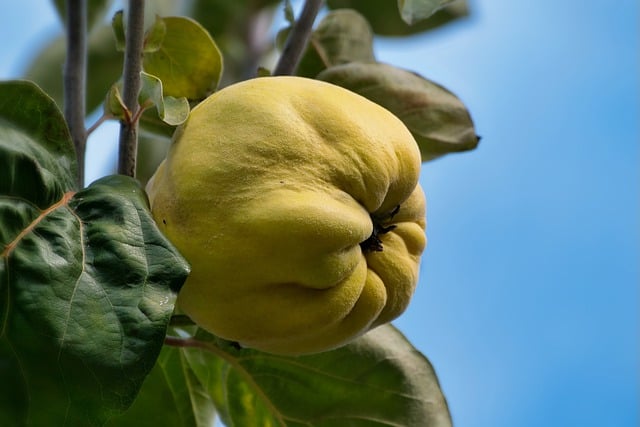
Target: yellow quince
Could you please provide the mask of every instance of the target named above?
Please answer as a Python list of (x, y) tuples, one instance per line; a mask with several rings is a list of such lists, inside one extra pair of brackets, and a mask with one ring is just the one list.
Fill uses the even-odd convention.
[(298, 77), (264, 77), (238, 83), (216, 92), (193, 109), (186, 123), (177, 130), (168, 154), (148, 184), (147, 188), (154, 217), (160, 228), (191, 264), (192, 270), (178, 297), (178, 307), (201, 327), (217, 336), (266, 352), (291, 355), (320, 352), (342, 346), (372, 328), (395, 319), (405, 310), (417, 284), (420, 258), (425, 246), (425, 199), (418, 182), (421, 160), (416, 142), (400, 120), (380, 106), (348, 90), (324, 82)]

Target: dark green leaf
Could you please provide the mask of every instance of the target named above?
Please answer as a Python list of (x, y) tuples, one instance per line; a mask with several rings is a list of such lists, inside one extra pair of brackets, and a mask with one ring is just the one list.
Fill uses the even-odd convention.
[(284, 5), (284, 15), (285, 19), (290, 26), (293, 26), (295, 23), (295, 17), (292, 5), (290, 1), (291, 0), (285, 0)]
[(380, 63), (372, 64), (351, 63), (330, 68), (319, 74), (317, 78), (344, 87), (369, 99), (384, 107), (400, 118), (411, 132), (419, 145), (423, 161), (427, 161), (448, 153), (472, 150), (478, 145), (479, 139), (475, 132), (473, 121), (465, 105), (452, 93), (441, 86), (414, 73), (389, 65)]
[(397, 0), (401, 17), (406, 23), (410, 25), (428, 18), (444, 6), (452, 2), (452, 0)]
[(467, 0), (456, 0), (440, 9), (427, 19), (421, 20), (410, 25), (403, 20), (398, 9), (398, 2), (395, 0), (328, 0), (327, 3), (331, 9), (346, 8), (352, 8), (363, 14), (370, 24), (375, 34), (387, 36), (405, 36), (419, 33), (431, 30), (468, 15), (468, 4)]
[(124, 13), (121, 9), (114, 14), (112, 21), (112, 26), (113, 32), (115, 39), (115, 45), (117, 50), (123, 52), (125, 51), (126, 43), (126, 39), (124, 19)]
[[(123, 59), (122, 53), (117, 51), (112, 30), (110, 26), (105, 25), (95, 29), (90, 35), (88, 42), (88, 60), (86, 106), (88, 113), (102, 104), (111, 85), (119, 79), (122, 73)], [(60, 36), (44, 48), (30, 65), (26, 73), (26, 78), (35, 82), (48, 94), (54, 98), (60, 107), (63, 102), (63, 78), (62, 73), (65, 56), (65, 42), (64, 37)]]
[(298, 426), (328, 427), (393, 425), (397, 426), (450, 427), (451, 422), (446, 403), (431, 364), (392, 326), (385, 324), (348, 345), (333, 351), (300, 357), (277, 356), (248, 349), (240, 349), (230, 343), (215, 339), (204, 344), (207, 350), (191, 349), (186, 353), (189, 364), (213, 397), (221, 417), (227, 425)]
[(215, 408), (211, 399), (207, 392), (202, 386), (185, 360), (184, 350), (165, 346), (162, 350), (155, 366), (145, 380), (139, 394), (131, 408), (121, 415), (113, 418), (104, 427), (156, 427), (160, 426), (183, 427), (211, 427), (215, 416)]
[(146, 196), (139, 184), (131, 178), (120, 176), (103, 178), (82, 191), (75, 192), (72, 144), (61, 115), (52, 100), (31, 83), (13, 82), (0, 84), (0, 245), (3, 249), (0, 267), (0, 378), (4, 379), (0, 392), (0, 425), (75, 425), (100, 425), (108, 417), (129, 407), (159, 353), (178, 289), (188, 274), (188, 266), (158, 230), (149, 212)]
[(222, 70), (222, 56), (217, 46), (207, 31), (194, 20), (184, 17), (166, 17), (161, 19), (166, 26), (166, 33), (157, 51), (145, 53), (143, 59), (143, 68), (146, 72), (155, 76), (162, 81), (165, 96), (184, 97), (193, 100), (202, 99), (215, 89), (219, 82)]
[(369, 25), (365, 18), (355, 10), (343, 9), (330, 12), (322, 19), (312, 34), (307, 48), (296, 71), (299, 76), (314, 77), (321, 71), (328, 67), (351, 62), (371, 62), (375, 61), (373, 49), (373, 34)]
[[(0, 195), (28, 200), (40, 209), (46, 209), (52, 202), (60, 199), (66, 191), (74, 188), (77, 169), (75, 154), (71, 138), (62, 114), (52, 99), (31, 82), (25, 81), (0, 82), (0, 177)], [(6, 241), (8, 230), (3, 226), (0, 231), (3, 241)]]

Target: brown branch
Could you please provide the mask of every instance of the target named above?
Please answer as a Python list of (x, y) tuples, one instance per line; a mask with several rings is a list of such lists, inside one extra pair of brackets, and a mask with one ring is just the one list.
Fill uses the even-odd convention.
[(123, 73), (123, 101), (132, 119), (121, 121), (119, 141), (119, 150), (118, 173), (124, 175), (135, 177), (137, 151), (138, 147), (138, 120), (134, 119), (139, 108), (138, 103), (138, 97), (141, 85), (140, 76), (142, 69), (142, 52), (144, 37), (144, 0), (129, 0), (129, 5), (125, 39), (126, 43)]
[(273, 72), (273, 75), (290, 75), (294, 73), (302, 56), (311, 34), (314, 21), (319, 11), (324, 4), (324, 0), (306, 0), (299, 18), (294, 25), (290, 33), (281, 56)]
[(85, 129), (85, 102), (86, 80), (87, 48), (87, 17), (86, 0), (67, 0), (66, 5), (66, 55), (63, 80), (64, 90), (64, 114), (75, 148), (78, 171), (77, 180), (78, 185), (81, 189), (84, 184), (85, 160), (87, 133)]

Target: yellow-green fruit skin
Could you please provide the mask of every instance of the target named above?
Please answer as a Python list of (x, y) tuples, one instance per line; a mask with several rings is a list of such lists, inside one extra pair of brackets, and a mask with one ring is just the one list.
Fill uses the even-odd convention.
[[(152, 212), (160, 228), (191, 264), (192, 271), (178, 296), (178, 307), (201, 327), (218, 336), (262, 351), (286, 355), (315, 353), (339, 347), (376, 326), (391, 321), (405, 310), (417, 284), (420, 258), (425, 246), (425, 199), (419, 184), (420, 152), (408, 129), (392, 113), (356, 94), (330, 84), (305, 78), (285, 76), (257, 78), (238, 83), (216, 92), (193, 109), (188, 120), (176, 132), (168, 154), (147, 185)], [(361, 244), (373, 234), (374, 219), (382, 226), (396, 228), (379, 234), (382, 251), (365, 250)]]

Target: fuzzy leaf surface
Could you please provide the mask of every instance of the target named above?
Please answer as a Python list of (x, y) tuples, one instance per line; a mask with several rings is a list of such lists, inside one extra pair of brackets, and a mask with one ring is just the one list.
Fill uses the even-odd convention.
[(123, 176), (106, 177), (77, 192), (74, 186), (75, 164), (71, 139), (55, 102), (33, 84), (25, 82), (8, 82), (0, 85), (0, 243), (2, 256), (0, 268), (0, 377), (4, 379), (0, 392), (0, 425), (98, 425), (130, 405), (158, 356), (177, 293), (189, 270), (187, 264), (156, 228), (149, 212), (146, 196), (137, 181)]
[(390, 325), (377, 328), (346, 346), (332, 351), (307, 356), (291, 357), (277, 356), (249, 349), (240, 349), (230, 343), (212, 338), (200, 349), (189, 349), (186, 354), (188, 362), (202, 383), (211, 393), (221, 418), (226, 425), (259, 426), (333, 427), (354, 426), (402, 426), (451, 427), (451, 421), (446, 402), (440, 389), (436, 375), (429, 361), (409, 343), (399, 331)]

